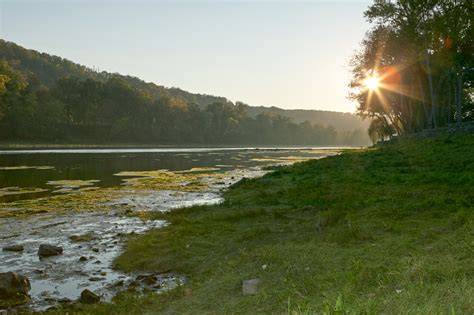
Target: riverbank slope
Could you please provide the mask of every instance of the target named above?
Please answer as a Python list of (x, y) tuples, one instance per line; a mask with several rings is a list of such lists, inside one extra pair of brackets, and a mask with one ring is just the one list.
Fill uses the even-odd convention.
[[(130, 293), (117, 297), (114, 304), (78, 307), (74, 310), (80, 313), (109, 314), (179, 313), (243, 313), (333, 313), (339, 311), (353, 313), (414, 313), (421, 314), (474, 312), (474, 276), (472, 265), (474, 250), (474, 135), (451, 136), (445, 135), (431, 139), (403, 140), (395, 144), (355, 151), (348, 151), (340, 155), (283, 167), (261, 178), (241, 182), (225, 193), (225, 202), (220, 205), (187, 208), (161, 215), (172, 224), (164, 228), (131, 238), (124, 253), (115, 263), (118, 268), (127, 271), (179, 272), (188, 275), (188, 283), (179, 289), (166, 294), (137, 297)], [(260, 278), (257, 294), (242, 296), (242, 280)]]

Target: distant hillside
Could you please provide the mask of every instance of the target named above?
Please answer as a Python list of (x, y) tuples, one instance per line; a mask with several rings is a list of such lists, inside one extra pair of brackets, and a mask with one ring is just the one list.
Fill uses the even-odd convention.
[[(51, 87), (58, 79), (66, 77), (77, 77), (81, 79), (92, 79), (104, 81), (113, 77), (117, 77), (126, 80), (131, 86), (146, 91), (151, 95), (155, 97), (167, 96), (180, 98), (188, 103), (196, 104), (202, 107), (214, 103), (230, 103), (225, 97), (191, 93), (178, 88), (167, 88), (163, 86), (152, 83), (148, 83), (136, 77), (130, 76), (126, 76), (115, 73), (101, 72), (97, 72), (92, 69), (60, 57), (38, 52), (34, 50), (26, 49), (14, 43), (5, 41), (0, 39), (0, 59), (6, 60), (13, 68), (18, 70), (25, 74), (33, 83), (45, 85), (47, 87)], [(324, 126), (332, 125), (336, 130), (345, 131), (352, 131), (358, 129), (366, 130), (368, 127), (368, 122), (364, 122), (354, 114), (319, 110), (288, 110), (275, 107), (251, 106), (247, 105), (246, 111), (251, 117), (255, 117), (259, 114), (264, 113), (275, 114), (288, 117), (297, 123), (308, 121), (313, 124)]]
[(192, 93), (176, 88), (168, 88), (141, 80), (135, 77), (95, 70), (60, 57), (27, 49), (13, 43), (0, 40), (0, 141), (5, 142), (87, 143), (136, 143), (159, 144), (205, 144), (330, 145), (364, 145), (369, 143), (365, 124), (357, 117), (351, 114), (322, 111), (300, 110), (285, 110), (274, 107), (252, 107), (239, 102), (235, 104), (223, 97)]
[(136, 77), (130, 76), (125, 76), (117, 73), (101, 72), (96, 72), (95, 70), (60, 57), (24, 48), (14, 43), (0, 39), (0, 58), (8, 62), (14, 69), (18, 70), (24, 74), (29, 78), (30, 84), (35, 84), (37, 89), (42, 85), (50, 88), (59, 79), (69, 77), (76, 77), (83, 80), (88, 79), (92, 79), (104, 82), (111, 78), (119, 78), (125, 80), (132, 86), (138, 89), (143, 90), (156, 98), (164, 96), (177, 97), (189, 103), (196, 104), (203, 107), (209, 104), (218, 102), (225, 103), (229, 102), (226, 98), (203, 94), (196, 94), (185, 91), (178, 88), (168, 88), (152, 83), (148, 83)]
[(311, 124), (315, 124), (323, 126), (332, 126), (339, 131), (352, 131), (358, 129), (368, 130), (369, 121), (365, 121), (354, 114), (330, 111), (314, 110), (305, 110), (297, 109), (295, 110), (283, 109), (276, 107), (267, 107), (261, 106), (257, 107), (251, 106), (246, 106), (246, 112), (252, 117), (256, 117), (258, 114), (265, 113), (284, 116), (288, 117), (296, 123), (300, 123), (308, 120)]

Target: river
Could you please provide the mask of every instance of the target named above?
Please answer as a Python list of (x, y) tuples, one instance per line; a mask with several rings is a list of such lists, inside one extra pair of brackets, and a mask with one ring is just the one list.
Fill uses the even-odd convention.
[[(270, 166), (287, 164), (337, 154), (340, 148), (159, 148), (155, 149), (70, 149), (38, 150), (0, 150), (0, 244), (2, 248), (8, 245), (22, 245), (24, 249), (18, 252), (0, 251), (0, 272), (13, 271), (28, 277), (31, 283), (31, 301), (24, 307), (41, 310), (77, 300), (82, 290), (88, 289), (100, 295), (103, 300), (110, 300), (113, 295), (125, 289), (163, 291), (171, 289), (186, 281), (186, 276), (172, 273), (162, 274), (127, 274), (113, 269), (113, 261), (122, 251), (126, 237), (130, 234), (142, 233), (150, 229), (163, 227), (167, 222), (160, 220), (152, 220), (138, 214), (153, 211), (170, 211), (178, 207), (218, 203), (222, 201), (221, 192), (244, 177), (250, 178), (264, 175)], [(40, 244), (60, 245), (65, 250), (62, 255), (39, 259), (37, 252)]]

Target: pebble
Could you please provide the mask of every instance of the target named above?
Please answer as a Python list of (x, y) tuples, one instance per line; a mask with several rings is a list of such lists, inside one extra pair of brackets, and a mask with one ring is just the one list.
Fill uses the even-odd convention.
[(3, 251), (7, 251), (20, 252), (24, 250), (24, 246), (22, 245), (7, 245), (2, 248)]

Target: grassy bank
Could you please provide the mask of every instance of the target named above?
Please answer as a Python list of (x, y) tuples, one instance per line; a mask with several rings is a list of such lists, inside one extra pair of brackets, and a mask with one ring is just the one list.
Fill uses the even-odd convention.
[[(127, 271), (181, 272), (189, 276), (189, 283), (170, 294), (143, 296), (123, 295), (117, 298), (114, 304), (83, 307), (77, 312), (101, 314), (188, 313), (240, 313), (244, 314), (267, 313), (398, 313), (435, 314), (440, 313), (461, 314), (474, 313), (474, 137), (473, 135), (422, 140), (408, 140), (378, 148), (347, 152), (342, 155), (282, 168), (262, 178), (245, 181), (225, 193), (225, 203), (219, 206), (186, 208), (163, 215), (171, 223), (168, 227), (131, 238), (125, 252), (116, 262), (118, 268)], [(255, 296), (241, 296), (241, 281), (258, 277), (262, 282)]]

